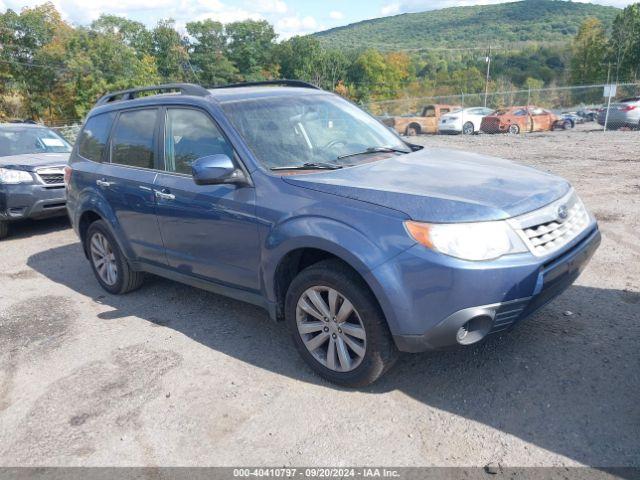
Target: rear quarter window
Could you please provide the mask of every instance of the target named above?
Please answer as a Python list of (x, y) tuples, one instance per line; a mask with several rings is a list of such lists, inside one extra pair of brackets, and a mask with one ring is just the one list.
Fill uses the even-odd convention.
[(115, 115), (114, 113), (107, 113), (94, 116), (88, 119), (78, 141), (79, 142), (78, 153), (84, 158), (97, 162), (101, 162), (103, 157), (112, 123)]

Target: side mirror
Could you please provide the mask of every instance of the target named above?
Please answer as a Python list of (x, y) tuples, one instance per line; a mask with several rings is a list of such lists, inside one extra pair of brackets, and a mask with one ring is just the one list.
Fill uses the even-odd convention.
[(242, 170), (236, 168), (232, 160), (226, 154), (215, 154), (197, 159), (192, 165), (192, 175), (195, 183), (199, 185), (232, 184), (230, 183), (246, 183), (246, 178)]

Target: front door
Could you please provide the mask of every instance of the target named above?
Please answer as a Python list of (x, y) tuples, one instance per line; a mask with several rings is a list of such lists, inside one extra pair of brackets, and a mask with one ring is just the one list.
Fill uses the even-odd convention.
[(169, 265), (180, 272), (198, 276), (236, 287), (259, 291), (259, 249), (258, 230), (255, 215), (255, 191), (254, 187), (229, 184), (215, 185), (196, 185), (191, 174), (191, 163), (206, 155), (225, 154), (237, 162), (233, 149), (212, 119), (207, 113), (199, 109), (171, 107), (166, 109), (164, 129), (164, 172), (158, 174), (154, 187), (156, 191), (158, 219)]
[(159, 126), (159, 109), (155, 108), (124, 110), (119, 114), (111, 136), (109, 157), (110, 163), (103, 163), (97, 176), (96, 182), (110, 205), (127, 240), (138, 260), (167, 265), (155, 211), (155, 198), (153, 186), (157, 171), (157, 130)]

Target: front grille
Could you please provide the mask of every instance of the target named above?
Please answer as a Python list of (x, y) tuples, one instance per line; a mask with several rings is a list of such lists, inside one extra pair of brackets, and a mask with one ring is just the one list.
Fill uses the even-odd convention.
[(37, 175), (44, 184), (49, 185), (58, 185), (64, 183), (64, 173), (62, 168), (48, 168), (44, 169), (40, 169), (36, 171)]
[(58, 184), (63, 183), (64, 179), (63, 174), (41, 174), (39, 175), (43, 182), (47, 184)]
[(590, 216), (582, 202), (572, 190), (568, 195), (542, 209), (511, 220), (532, 253), (537, 256), (545, 256), (557, 252), (584, 231), (590, 223)]

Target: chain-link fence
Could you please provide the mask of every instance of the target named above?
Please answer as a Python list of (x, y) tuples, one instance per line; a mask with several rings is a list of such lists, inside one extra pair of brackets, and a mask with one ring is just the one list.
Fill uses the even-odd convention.
[(640, 83), (626, 83), (611, 86), (597, 85), (533, 89), (412, 98), (372, 102), (364, 106), (372, 113), (382, 119), (385, 124), (404, 135), (446, 133), (524, 133), (562, 129), (569, 130), (585, 124), (591, 128), (605, 130), (640, 130)]
[(78, 135), (82, 125), (79, 123), (74, 124), (54, 126), (49, 125), (49, 127), (67, 140), (70, 144), (74, 144)]

